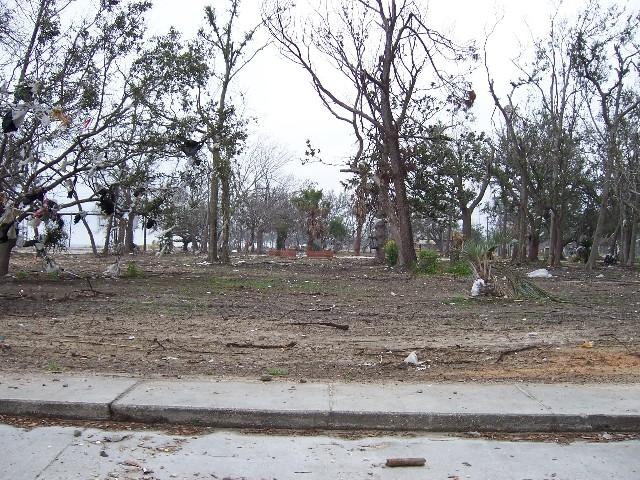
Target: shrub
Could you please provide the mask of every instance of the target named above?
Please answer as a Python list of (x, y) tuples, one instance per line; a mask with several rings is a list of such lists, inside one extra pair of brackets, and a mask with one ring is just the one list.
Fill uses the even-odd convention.
[(434, 274), (438, 272), (438, 252), (431, 250), (428, 249), (424, 250), (420, 250), (415, 268), (415, 273), (426, 274)]
[(125, 277), (131, 277), (133, 278), (142, 276), (142, 272), (139, 268), (135, 262), (129, 262), (127, 265)]
[(459, 261), (449, 265), (445, 270), (446, 273), (451, 274), (458, 276), (464, 277), (471, 276), (473, 273), (472, 269), (470, 265), (467, 261)]
[(398, 263), (399, 253), (398, 248), (396, 242), (393, 240), (388, 240), (384, 246), (385, 257), (386, 261), (389, 266), (394, 266)]

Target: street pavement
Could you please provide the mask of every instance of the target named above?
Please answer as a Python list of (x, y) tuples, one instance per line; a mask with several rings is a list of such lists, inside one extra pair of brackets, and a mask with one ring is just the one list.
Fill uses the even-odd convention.
[[(45, 427), (26, 430), (0, 424), (0, 478), (9, 480), (134, 479), (160, 480), (181, 479), (271, 480), (304, 479), (351, 479), (534, 480), (586, 480), (621, 479), (632, 480), (640, 478), (640, 440), (594, 443), (577, 441), (567, 444), (532, 442), (514, 442), (450, 437), (438, 434), (343, 438), (328, 435), (310, 436), (246, 434), (223, 429), (207, 435), (183, 437), (161, 433), (122, 431), (118, 432), (69, 427)], [(385, 466), (386, 459), (394, 457), (421, 457), (427, 459), (424, 467), (391, 468)]]

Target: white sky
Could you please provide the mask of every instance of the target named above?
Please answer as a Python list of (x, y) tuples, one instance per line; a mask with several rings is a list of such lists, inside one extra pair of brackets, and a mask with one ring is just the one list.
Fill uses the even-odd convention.
[[(246, 114), (258, 118), (254, 128), (257, 135), (271, 139), (288, 149), (297, 160), (302, 157), (305, 139), (310, 138), (313, 145), (321, 150), (323, 159), (332, 163), (342, 163), (354, 153), (353, 138), (348, 125), (333, 118), (315, 95), (305, 71), (282, 57), (275, 46), (271, 46), (258, 56), (237, 79), (235, 94), (243, 93), (245, 99), (244, 110)], [(502, 18), (488, 44), (489, 60), (499, 93), (514, 77), (511, 61), (522, 51), (521, 45), (531, 45), (531, 36), (540, 36), (545, 32), (550, 16), (556, 9), (557, 1), (545, 0), (434, 0), (424, 1), (429, 10), (429, 26), (447, 34), (459, 43), (474, 39), (477, 46), (482, 49), (486, 32), (492, 28), (498, 19)], [(173, 25), (186, 37), (192, 36), (204, 23), (203, 6), (212, 5), (218, 9), (226, 8), (226, 0), (155, 0), (153, 9), (149, 17), (150, 32), (160, 34), (165, 32)], [(480, 62), (471, 79), (478, 97), (473, 108), (477, 129), (490, 130), (493, 105), (487, 89), (486, 74)], [(339, 181), (345, 177), (338, 172), (339, 168), (316, 164), (303, 166), (297, 161), (287, 167), (299, 179), (310, 179), (323, 188), (340, 189)], [(260, 0), (244, 0), (241, 5), (242, 21), (249, 26), (259, 20)], [(585, 6), (587, 0), (564, 0), (560, 11), (572, 15)], [(640, 6), (640, 0), (625, 2), (631, 8)]]

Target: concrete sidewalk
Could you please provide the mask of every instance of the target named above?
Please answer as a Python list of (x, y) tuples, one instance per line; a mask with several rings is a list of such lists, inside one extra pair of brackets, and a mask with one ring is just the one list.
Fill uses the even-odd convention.
[(197, 424), (218, 427), (245, 428), (336, 429), (344, 430), (361, 429), (402, 430), (444, 432), (495, 431), (505, 432), (640, 431), (640, 384), (605, 384), (583, 385), (555, 384), (407, 384), (403, 383), (383, 384), (295, 383), (277, 380), (270, 382), (205, 379), (173, 380), (142, 379), (111, 376), (79, 376), (19, 374), (0, 374), (0, 414), (91, 420), (119, 420), (141, 422)]

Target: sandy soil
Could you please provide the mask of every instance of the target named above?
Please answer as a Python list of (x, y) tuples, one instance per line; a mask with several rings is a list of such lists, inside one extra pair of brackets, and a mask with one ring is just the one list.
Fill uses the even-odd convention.
[[(134, 276), (112, 279), (101, 276), (114, 257), (95, 258), (89, 255), (58, 255), (58, 262), (69, 271), (56, 278), (41, 272), (42, 263), (30, 254), (13, 255), (10, 276), (0, 279), (0, 350), (0, 371), (104, 372), (154, 376), (211, 375), (217, 377), (259, 377), (268, 372), (292, 379), (378, 382), (383, 381), (498, 381), (517, 380), (548, 382), (640, 382), (640, 273), (632, 270), (611, 267), (588, 275), (578, 264), (553, 270), (554, 278), (534, 281), (568, 302), (502, 299), (473, 299), (468, 296), (471, 280), (448, 275), (415, 276), (374, 265), (367, 259), (302, 260), (284, 261), (265, 257), (235, 258), (233, 266), (209, 265), (204, 257), (189, 255), (154, 256), (139, 255), (121, 260), (124, 271), (131, 260), (136, 264)], [(410, 367), (402, 360), (413, 350), (424, 364)], [(583, 348), (584, 341), (593, 342), (593, 348)]]

